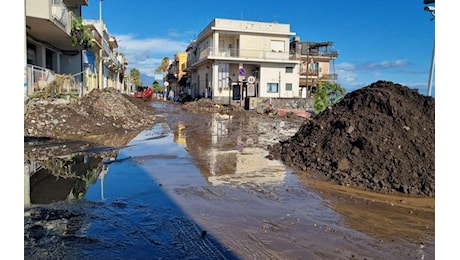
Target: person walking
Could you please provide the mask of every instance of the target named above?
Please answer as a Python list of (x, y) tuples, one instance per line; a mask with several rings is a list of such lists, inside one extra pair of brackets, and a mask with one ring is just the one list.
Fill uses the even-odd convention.
[(171, 101), (173, 101), (174, 97), (174, 90), (171, 88), (169, 92), (169, 95), (168, 96)]

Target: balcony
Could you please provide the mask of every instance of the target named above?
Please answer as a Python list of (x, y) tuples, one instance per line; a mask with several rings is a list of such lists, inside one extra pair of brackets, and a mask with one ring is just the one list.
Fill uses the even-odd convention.
[(300, 71), (299, 74), (301, 76), (313, 77), (320, 78), (326, 80), (337, 80), (337, 74), (321, 74), (316, 70), (317, 71), (313, 70), (308, 72), (304, 71)]
[(69, 51), (78, 51), (83, 48), (80, 46), (73, 46), (70, 35), (73, 20), (75, 19), (75, 15), (69, 10), (65, 4), (59, 1), (39, 0), (26, 0), (26, 31), (28, 36), (39, 42), (47, 43), (64, 52)]
[(297, 59), (302, 59), (300, 58), (308, 57), (326, 59), (336, 59), (339, 55), (338, 51), (334, 50), (332, 47), (333, 42), (299, 42), (295, 41), (290, 43), (290, 54)]
[(308, 72), (306, 71), (300, 71), (300, 76), (316, 77), (320, 76), (319, 75), (319, 72), (316, 70), (317, 71), (313, 70)]
[(324, 81), (336, 81), (338, 77), (337, 74), (323, 74), (319, 79), (319, 80)]
[(288, 52), (271, 50), (270, 51), (264, 50), (245, 49), (237, 48), (219, 48), (215, 49), (211, 47), (205, 49), (200, 52), (192, 51), (189, 56), (188, 60), (189, 64), (193, 64), (201, 62), (208, 59), (215, 59), (238, 60), (266, 61), (279, 61), (292, 60)]

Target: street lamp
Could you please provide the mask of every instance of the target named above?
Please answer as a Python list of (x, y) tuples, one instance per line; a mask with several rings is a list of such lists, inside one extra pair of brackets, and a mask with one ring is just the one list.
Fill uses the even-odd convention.
[[(432, 59), (430, 68), (429, 81), (428, 79), (427, 95), (431, 97), (432, 80), (434, 72), (434, 68), (435, 50), (435, 39), (433, 45)], [(433, 6), (425, 6), (423, 11), (427, 11), (431, 13), (433, 17), (432, 18), (431, 20), (434, 20), (435, 16), (435, 7)], [(428, 4), (436, 2), (433, 0), (424, 0), (424, 4)]]
[(102, 1), (104, 0), (100, 0), (99, 7), (99, 21), (102, 21)]

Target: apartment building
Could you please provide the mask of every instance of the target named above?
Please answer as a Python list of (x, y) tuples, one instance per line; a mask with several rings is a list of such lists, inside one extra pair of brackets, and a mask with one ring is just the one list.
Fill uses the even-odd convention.
[(337, 83), (337, 75), (335, 72), (335, 61), (338, 56), (338, 51), (334, 50), (332, 41), (324, 42), (318, 42), (300, 41), (300, 37), (297, 36), (292, 38), (290, 46), (291, 55), (300, 61), (299, 74), (299, 86), (301, 92), (299, 96), (307, 98), (312, 96), (318, 83), (324, 82)]
[(186, 75), (185, 69), (186, 69), (187, 58), (187, 54), (184, 52), (179, 52), (174, 55), (174, 57), (169, 66), (165, 76), (163, 80), (168, 82), (168, 90), (171, 89), (173, 90), (175, 94), (179, 94), (182, 91), (186, 91), (185, 84), (182, 83), (182, 77)]
[(296, 34), (290, 31), (290, 24), (273, 23), (216, 18), (203, 29), (196, 39), (192, 41), (186, 49), (187, 57), (187, 87), (192, 96), (209, 96), (214, 102), (223, 104), (240, 103), (246, 98), (255, 97), (291, 98), (299, 96), (299, 68), (300, 60), (290, 57), (290, 38)]
[[(89, 20), (85, 19), (83, 23), (90, 28), (93, 36), (93, 45), (91, 49), (84, 50), (84, 62), (83, 62), (85, 74), (87, 79), (91, 79), (91, 84), (87, 84), (89, 89), (93, 89), (94, 87), (101, 88), (111, 87), (124, 92), (129, 92), (129, 84), (126, 82), (128, 75), (125, 75), (126, 68), (128, 64), (128, 61), (122, 53), (118, 51), (118, 42), (115, 37), (111, 36), (105, 24), (100, 20)], [(97, 81), (95, 85), (94, 81), (95, 77)]]
[[(62, 90), (71, 94), (82, 95), (95, 88), (112, 87), (120, 87), (124, 78), (124, 69), (127, 63), (124, 59), (113, 55), (117, 48), (116, 39), (110, 36), (102, 21), (82, 21), (81, 16), (81, 7), (89, 4), (87, 0), (25, 0), (26, 25), (25, 36), (25, 45), (26, 59), (24, 95), (30, 96), (34, 91), (43, 89), (60, 76), (66, 79), (66, 83)], [(90, 30), (85, 32), (92, 36), (92, 40), (83, 42), (79, 41), (75, 42), (75, 26), (81, 23), (87, 25), (92, 23)]]

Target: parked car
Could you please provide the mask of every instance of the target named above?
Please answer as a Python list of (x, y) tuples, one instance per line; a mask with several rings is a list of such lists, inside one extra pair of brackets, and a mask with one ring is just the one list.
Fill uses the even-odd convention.
[(133, 96), (139, 98), (152, 98), (153, 94), (153, 91), (151, 87), (147, 86), (139, 86), (134, 93)]

